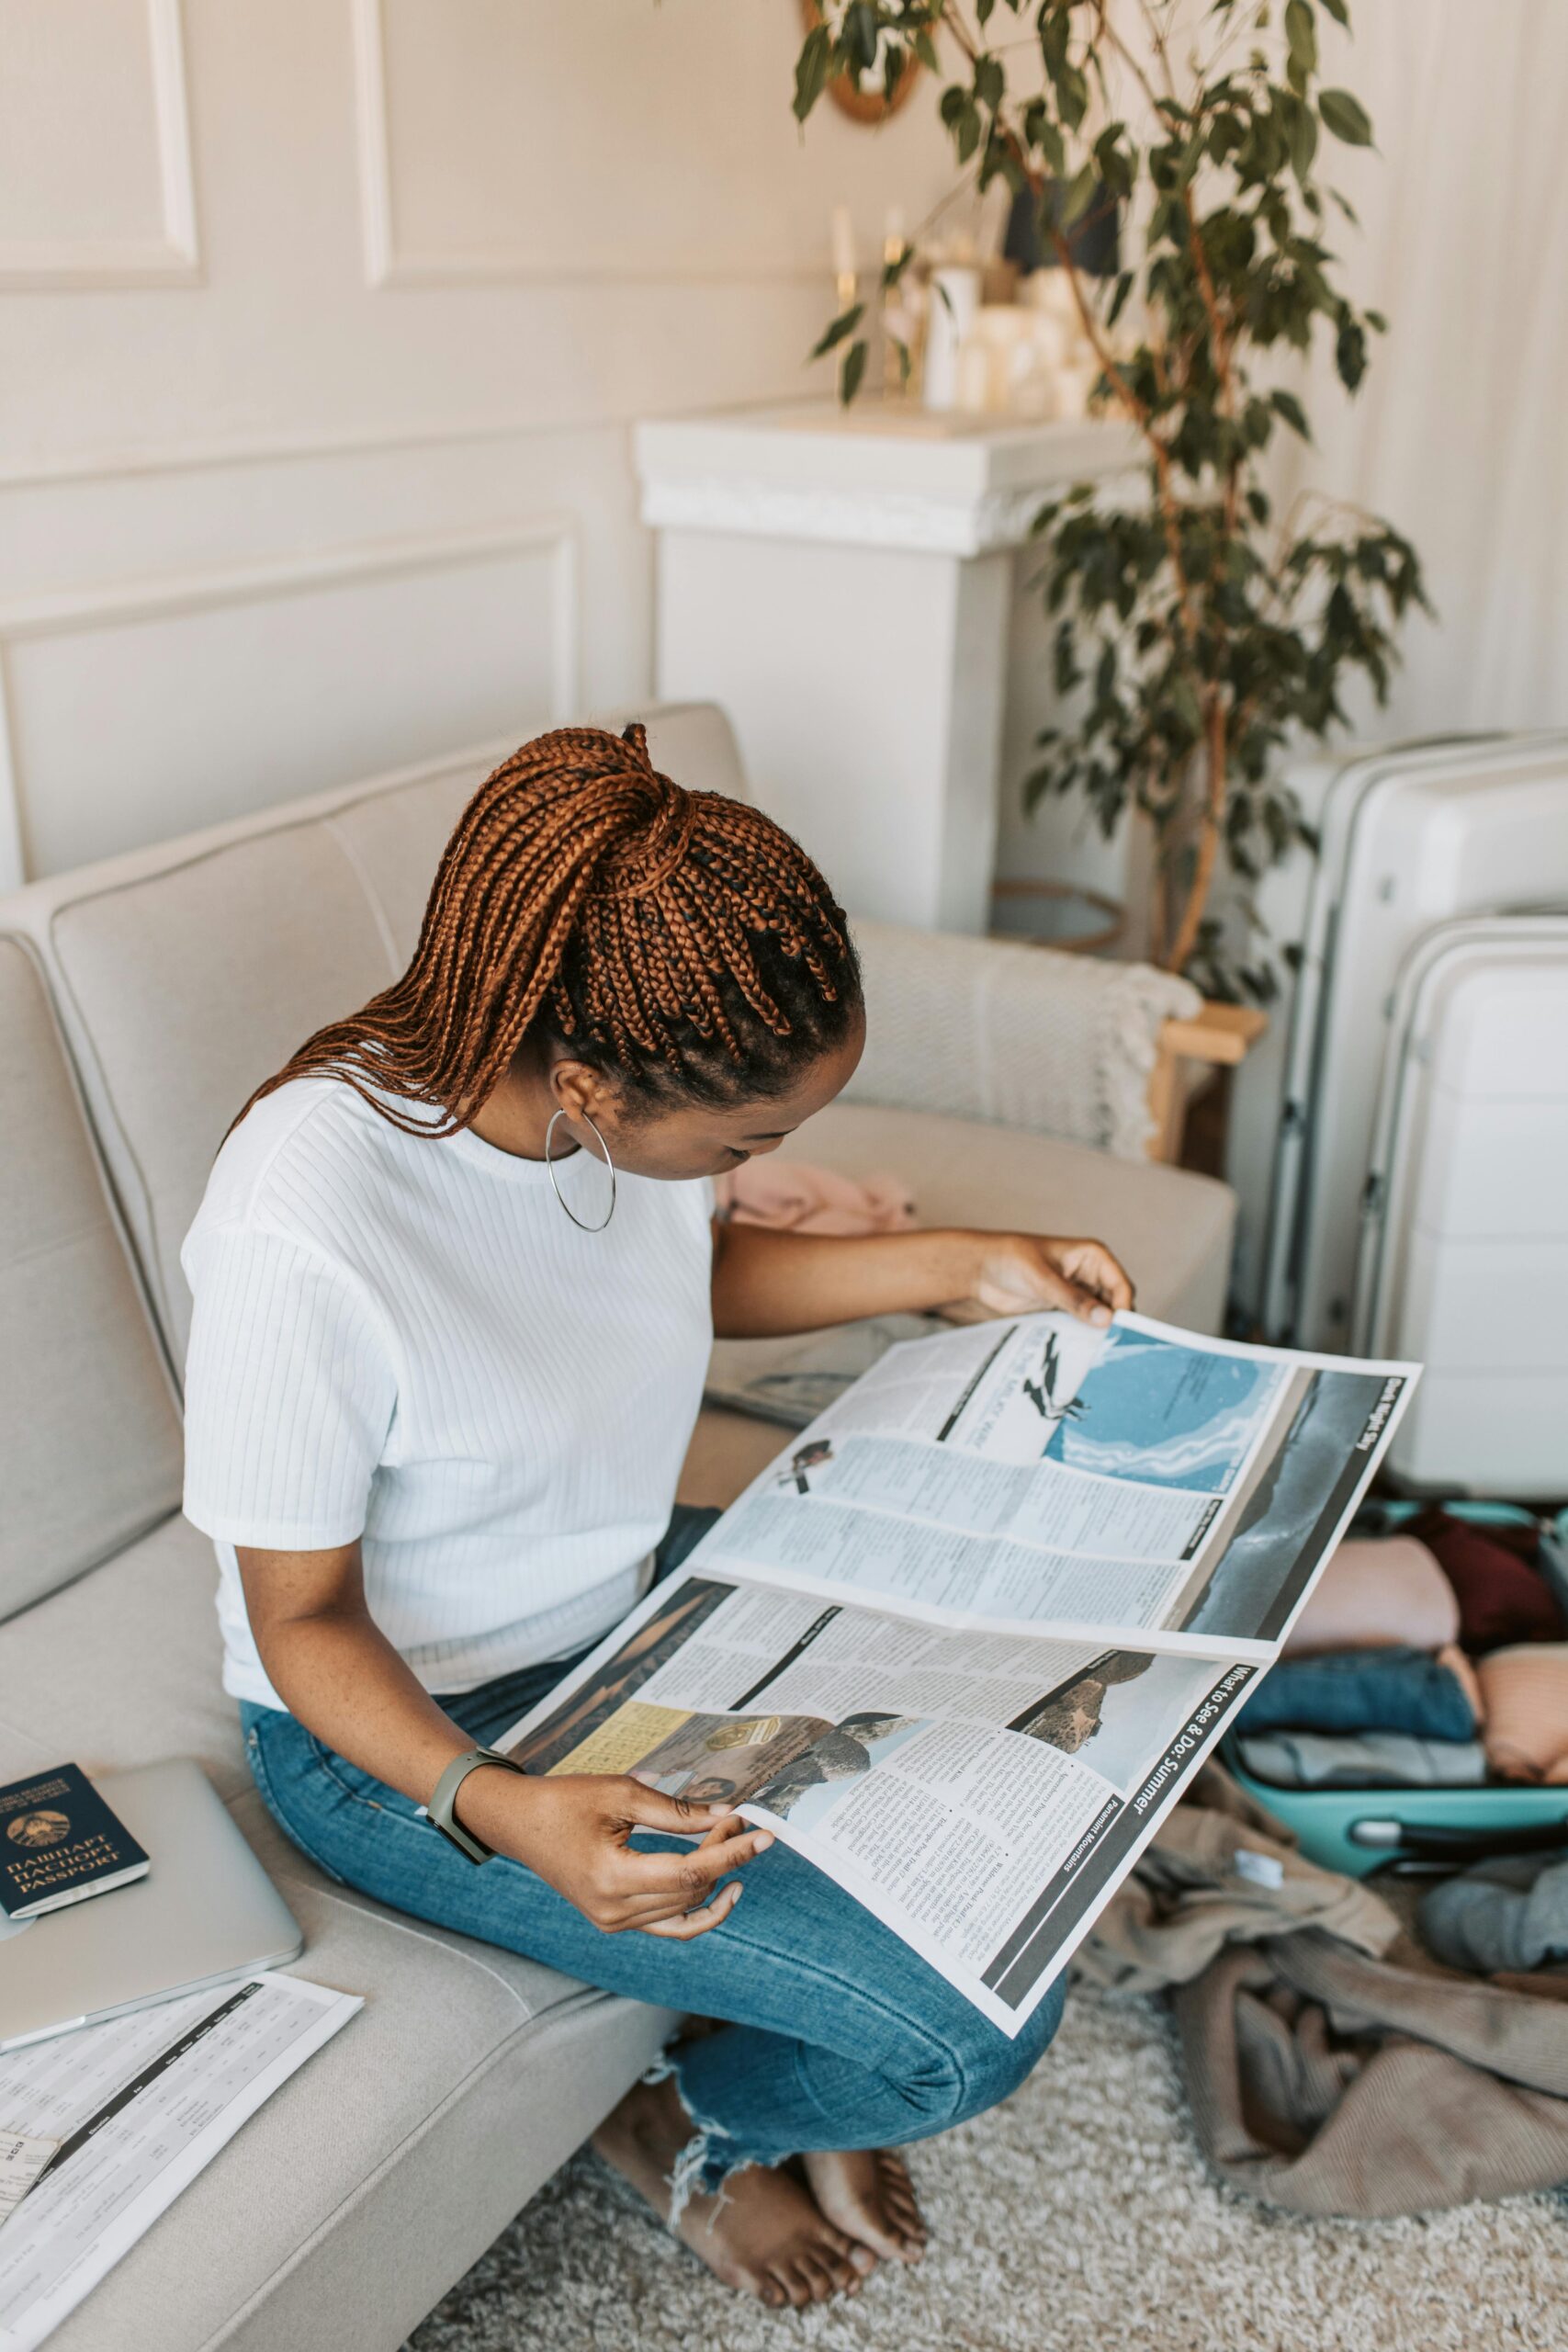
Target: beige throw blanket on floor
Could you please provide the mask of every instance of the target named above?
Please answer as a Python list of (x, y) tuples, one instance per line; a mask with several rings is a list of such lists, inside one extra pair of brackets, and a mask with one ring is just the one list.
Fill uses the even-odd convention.
[(1560, 2001), (1441, 1971), (1404, 1942), (1378, 1960), (1309, 1929), (1225, 1954), (1174, 1996), (1185, 2076), (1200, 2139), (1213, 2164), (1235, 2186), (1271, 2204), (1303, 2214), (1377, 2217), (1416, 2213), (1551, 2187), (1568, 2179), (1568, 2018)]
[(1288, 1828), (1247, 1799), (1219, 1766), (1205, 1765), (1184, 1801), (1170, 1813), (1074, 1960), (1076, 1973), (1104, 1989), (1148, 1994), (1198, 1976), (1227, 1945), (1278, 1936), (1303, 1927), (1317, 1927), (1371, 1954), (1386, 1950), (1400, 1931), (1400, 1919), (1378, 1894), (1359, 1881), (1319, 1868), (1302, 1857)]
[(1145, 1993), (1173, 1986), (1183, 2068), (1199, 2136), (1211, 2161), (1231, 2184), (1267, 2203), (1305, 2214), (1374, 2217), (1415, 2213), (1555, 2186), (1568, 2177), (1568, 1978), (1489, 1980), (1442, 1970), (1405, 1935), (1396, 1913), (1372, 1887), (1306, 1862), (1283, 1826), (1244, 1796), (1221, 1768), (1210, 1764), (1165, 1822), (1074, 1962), (1077, 1974), (1109, 1990)]

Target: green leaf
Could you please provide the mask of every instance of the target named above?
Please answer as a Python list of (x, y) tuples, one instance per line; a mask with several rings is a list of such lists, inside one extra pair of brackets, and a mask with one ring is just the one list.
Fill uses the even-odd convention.
[(1299, 182), (1304, 186), (1316, 153), (1318, 139), (1317, 119), (1308, 105), (1298, 102), (1290, 131), (1291, 165)]
[(1190, 677), (1179, 673), (1169, 680), (1168, 701), (1169, 709), (1191, 737), (1196, 738), (1202, 732), (1202, 714), (1196, 692)]
[(1304, 440), (1311, 441), (1311, 431), (1305, 413), (1299, 400), (1292, 394), (1285, 390), (1277, 389), (1269, 394), (1269, 402), (1275, 413)]
[(1321, 0), (1321, 4), (1328, 15), (1342, 27), (1348, 28), (1350, 20), (1347, 0)]
[(978, 108), (971, 102), (966, 102), (958, 119), (955, 141), (957, 157), (961, 165), (968, 163), (979, 144), (982, 130), (981, 117)]
[(1357, 146), (1371, 145), (1372, 138), (1372, 128), (1369, 118), (1358, 100), (1350, 93), (1337, 89), (1325, 89), (1319, 94), (1318, 107), (1325, 125), (1330, 132), (1343, 142)]
[(842, 404), (848, 406), (853, 400), (863, 379), (868, 357), (868, 345), (863, 340), (852, 344), (845, 356), (840, 375), (840, 398)]
[(825, 356), (852, 333), (861, 321), (864, 309), (863, 303), (856, 303), (834, 319), (813, 348), (809, 356), (813, 359)]
[(871, 71), (875, 63), (879, 37), (877, 11), (871, 0), (852, 0), (843, 20), (840, 36), (841, 47), (846, 56), (860, 71)]
[(1310, 0), (1287, 0), (1284, 17), (1285, 33), (1291, 59), (1304, 76), (1315, 70), (1318, 59), (1315, 20)]
[(929, 31), (923, 28), (913, 35), (912, 46), (916, 56), (921, 64), (934, 75), (941, 73), (941, 64), (934, 42)]
[(1106, 315), (1107, 329), (1114, 327), (1130, 295), (1134, 285), (1134, 272), (1124, 271), (1119, 275), (1111, 304)]
[(976, 0), (976, 12), (978, 24), (983, 29), (993, 12), (996, 0)]
[(1081, 125), (1089, 107), (1089, 95), (1087, 80), (1079, 68), (1069, 62), (1063, 65), (1055, 78), (1061, 118), (1068, 129), (1076, 131)]
[(976, 59), (974, 73), (974, 90), (976, 102), (993, 112), (1001, 103), (1005, 89), (1005, 74), (1000, 62), (993, 56), (987, 55)]
[(1099, 187), (1098, 175), (1092, 161), (1082, 165), (1068, 185), (1062, 197), (1059, 216), (1060, 225), (1065, 229), (1070, 229), (1087, 210)]
[(825, 88), (831, 57), (831, 35), (826, 24), (813, 28), (803, 46), (796, 64), (795, 87), (793, 110), (798, 121), (805, 122)]
[(1034, 141), (1053, 176), (1059, 179), (1066, 175), (1066, 145), (1061, 129), (1056, 123), (1048, 119), (1042, 119), (1037, 130)]

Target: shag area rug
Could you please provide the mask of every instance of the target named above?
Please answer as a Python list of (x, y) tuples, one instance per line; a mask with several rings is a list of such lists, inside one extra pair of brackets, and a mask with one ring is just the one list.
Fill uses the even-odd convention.
[(1176, 2072), (1169, 2025), (1155, 2006), (1077, 1993), (1046, 2063), (1007, 2106), (910, 2154), (933, 2238), (918, 2271), (879, 2270), (857, 2301), (778, 2315), (721, 2290), (592, 2154), (579, 2154), (544, 2190), (416, 2332), (404, 2352), (1563, 2352), (1568, 2344), (1568, 2202), (1546, 2196), (1461, 2210), (1420, 2222), (1303, 2222), (1259, 2208), (1215, 2183), (1197, 2150)]

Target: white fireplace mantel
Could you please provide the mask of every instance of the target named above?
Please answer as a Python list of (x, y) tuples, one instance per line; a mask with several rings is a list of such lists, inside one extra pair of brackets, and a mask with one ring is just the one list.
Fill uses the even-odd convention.
[(812, 404), (641, 423), (635, 436), (644, 519), (659, 535), (658, 690), (664, 698), (715, 698), (729, 709), (759, 799), (807, 844), (851, 910), (934, 929), (986, 929), (998, 841), (998, 769), (1002, 734), (1014, 553), (1052, 490), (1127, 470), (1137, 459), (1136, 441), (1122, 426), (1096, 421), (1028, 425), (932, 415), (914, 406)]

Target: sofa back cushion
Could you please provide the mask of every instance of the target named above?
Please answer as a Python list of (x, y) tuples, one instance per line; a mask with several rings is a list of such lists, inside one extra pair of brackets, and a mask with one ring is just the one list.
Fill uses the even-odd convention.
[(22, 940), (0, 934), (0, 1617), (9, 1616), (78, 1576), (179, 1508), (180, 1437), (172, 1384), (150, 1323), (91, 1142), (80, 1099), (36, 956)]
[[(52, 977), (102, 1148), (174, 1363), (183, 1363), (191, 1307), (178, 1256), (220, 1141), (247, 1096), (319, 1025), (353, 1010), (402, 971), (412, 950), (436, 863), (458, 814), (477, 785), (511, 746), (491, 743), (344, 791), (323, 795), (34, 886), (8, 902), (39, 942)], [(654, 761), (684, 784), (735, 792), (744, 788), (732, 730), (716, 707), (691, 705), (645, 711)]]

